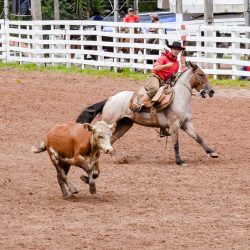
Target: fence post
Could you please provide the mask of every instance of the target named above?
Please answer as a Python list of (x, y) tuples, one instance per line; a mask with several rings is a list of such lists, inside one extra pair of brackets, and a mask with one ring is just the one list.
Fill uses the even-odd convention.
[[(135, 51), (134, 47), (132, 47), (128, 50), (130, 51), (130, 55), (134, 55)], [(130, 27), (129, 30), (129, 34), (134, 34), (134, 27)], [(134, 38), (130, 38), (130, 43), (134, 44)], [(130, 63), (133, 64), (134, 63), (134, 59), (132, 58), (130, 58)], [(130, 70), (132, 72), (134, 72), (135, 69), (131, 67)]]
[[(237, 71), (238, 70), (238, 66), (235, 62), (235, 64), (232, 64), (232, 79), (235, 80), (237, 79), (236, 75), (234, 75), (234, 71)], [(233, 61), (237, 61), (238, 60), (240, 55), (233, 53), (232, 55), (232, 59)], [(232, 34), (232, 38), (236, 38), (239, 37), (239, 33), (237, 31), (233, 31)], [(239, 43), (233, 42), (232, 43), (232, 49), (237, 48), (239, 47)]]
[[(213, 69), (216, 70), (218, 69), (218, 64), (217, 63), (213, 63)], [(213, 53), (213, 57), (216, 61), (217, 57), (217, 53)], [(213, 74), (213, 77), (215, 80), (219, 78), (218, 77), (217, 74)], [(213, 48), (217, 48), (216, 42), (213, 42)], [(214, 29), (213, 33), (213, 37), (217, 38), (216, 37), (216, 32)]]
[(84, 59), (85, 61), (84, 56), (85, 56), (83, 50), (84, 50), (84, 46), (83, 44), (84, 38), (83, 33), (82, 35), (84, 29), (83, 28), (83, 23), (81, 23), (80, 28), (81, 33), (80, 37), (81, 45), (81, 68), (83, 69), (85, 68)]
[[(202, 52), (201, 51), (197, 51), (196, 53), (196, 57), (199, 58), (203, 57), (202, 56)], [(196, 48), (201, 48), (202, 41), (201, 43), (201, 41), (197, 41), (196, 44)], [(196, 32), (196, 36), (199, 37), (201, 37), (201, 30), (197, 30)], [(197, 64), (200, 68), (204, 68), (203, 67), (200, 62), (197, 62)]]
[[(114, 53), (117, 55), (119, 52), (119, 47), (118, 49), (117, 44), (119, 41), (118, 37), (114, 36), (116, 37), (113, 37), (113, 43), (117, 45), (114, 47)], [(112, 32), (119, 33), (119, 26), (117, 26), (113, 27), (113, 28)], [(118, 56), (114, 56), (114, 60), (115, 64), (116, 65), (118, 65), (119, 61), (117, 57)], [(117, 66), (114, 67), (114, 72), (118, 72), (118, 68)]]
[[(41, 50), (39, 49), (44, 45), (40, 45), (38, 41), (41, 39), (43, 40), (43, 39), (42, 35), (38, 35), (40, 34), (40, 24), (38, 22), (40, 21), (33, 21), (33, 29), (34, 33), (33, 33), (34, 35), (32, 37), (33, 41), (35, 40), (36, 43), (33, 43), (35, 48), (35, 50), (37, 50)], [(36, 53), (36, 51), (35, 51), (35, 52), (36, 56), (36, 63), (39, 67), (40, 66), (40, 62), (39, 58), (43, 57), (42, 56), (42, 54), (38, 53)]]
[(3, 39), (2, 38), (3, 42), (2, 45), (4, 51), (3, 54), (3, 58), (4, 56), (3, 62), (9, 62), (10, 51), (9, 46), (9, 20), (6, 19), (2, 25), (1, 23), (1, 29), (4, 29), (5, 31), (6, 32), (2, 35)]
[[(102, 26), (98, 25), (96, 25), (97, 37), (97, 42), (100, 43), (102, 42), (102, 35), (97, 34), (102, 31)], [(101, 56), (102, 51), (102, 47), (101, 45), (97, 45), (98, 57), (98, 59), (99, 63), (100, 61), (104, 61), (104, 57)], [(101, 68), (102, 70), (102, 66), (98, 66), (99, 71)]]
[(66, 45), (67, 57), (66, 57), (68, 62), (66, 64), (68, 68), (71, 67), (71, 56), (70, 49), (71, 51), (70, 40), (70, 25), (65, 25), (65, 40), (66, 44), (65, 42)]

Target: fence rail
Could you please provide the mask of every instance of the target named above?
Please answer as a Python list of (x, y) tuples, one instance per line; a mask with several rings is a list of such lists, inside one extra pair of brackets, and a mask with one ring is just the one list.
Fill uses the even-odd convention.
[[(184, 67), (183, 62), (186, 60), (191, 61), (196, 63), (204, 69), (206, 73), (213, 75), (215, 78), (220, 75), (227, 75), (233, 78), (241, 76), (250, 76), (250, 72), (242, 70), (243, 66), (250, 66), (250, 60), (246, 60), (250, 54), (250, 27), (240, 26), (225, 26), (218, 25), (210, 26), (190, 24), (179, 25), (171, 23), (160, 23), (156, 24), (144, 23), (128, 23), (80, 21), (9, 21), (0, 20), (0, 60), (7, 62), (32, 63), (49, 65), (64, 64), (68, 66), (75, 65), (82, 67), (112, 68), (116, 69), (127, 67), (132, 70), (139, 69), (145, 72), (152, 68), (152, 64), (166, 47), (166, 39), (170, 44), (175, 40), (181, 40), (186, 47), (186, 55), (183, 55), (178, 58)], [(150, 28), (156, 28), (158, 33), (149, 33)], [(129, 32), (121, 33), (125, 28)], [(135, 32), (140, 29), (140, 33)], [(156, 44), (151, 42), (156, 40)]]

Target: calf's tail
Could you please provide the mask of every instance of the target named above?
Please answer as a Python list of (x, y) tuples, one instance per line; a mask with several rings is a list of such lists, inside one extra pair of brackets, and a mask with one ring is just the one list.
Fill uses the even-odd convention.
[(91, 123), (92, 121), (97, 115), (101, 113), (105, 105), (108, 100), (109, 99), (106, 99), (102, 101), (91, 105), (86, 108), (86, 109), (82, 111), (76, 120), (77, 123)]
[(34, 146), (32, 146), (31, 151), (33, 153), (38, 153), (46, 151), (46, 148), (47, 150), (44, 140), (38, 148)]

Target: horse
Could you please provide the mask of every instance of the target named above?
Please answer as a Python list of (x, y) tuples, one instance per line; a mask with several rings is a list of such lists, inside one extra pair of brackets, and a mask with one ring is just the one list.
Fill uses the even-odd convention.
[(109, 124), (116, 123), (116, 128), (111, 138), (111, 144), (112, 144), (121, 137), (132, 127), (134, 123), (144, 126), (150, 127), (167, 128), (173, 142), (175, 155), (175, 160), (177, 165), (184, 166), (188, 164), (180, 158), (178, 134), (179, 129), (183, 130), (203, 148), (207, 154), (214, 158), (218, 157), (218, 154), (214, 150), (207, 146), (203, 140), (194, 129), (192, 122), (191, 99), (193, 89), (199, 92), (204, 99), (207, 95), (211, 98), (215, 93), (206, 75), (201, 68), (190, 62), (186, 71), (181, 74), (173, 88), (175, 95), (171, 104), (165, 109), (157, 113), (157, 119), (153, 119), (150, 113), (143, 110), (134, 113), (130, 108), (130, 101), (134, 94), (132, 91), (123, 91), (118, 93), (103, 101), (90, 106), (85, 109), (82, 112), (76, 120), (76, 122), (91, 122), (97, 114), (102, 113), (102, 120), (106, 121)]

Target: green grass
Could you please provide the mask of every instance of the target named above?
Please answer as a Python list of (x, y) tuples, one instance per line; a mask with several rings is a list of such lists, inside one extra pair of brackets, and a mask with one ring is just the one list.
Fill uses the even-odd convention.
[(29, 64), (7, 63), (1, 63), (0, 61), (0, 68), (10, 68), (17, 69), (23, 71), (30, 71), (51, 72), (72, 73), (76, 73), (80, 74), (89, 75), (97, 77), (103, 77), (105, 76), (113, 78), (128, 78), (136, 80), (142, 80), (146, 79), (146, 75), (142, 74), (143, 73), (132, 72), (127, 68), (123, 69), (120, 73), (116, 73), (112, 71), (103, 69), (104, 70), (88, 69), (82, 69), (79, 67), (74, 66), (68, 67), (64, 65), (52, 66), (38, 66), (35, 64)]
[(227, 88), (246, 88), (250, 89), (250, 81), (244, 80), (240, 80), (224, 79), (217, 79), (219, 80), (210, 79), (211, 82), (213, 86), (217, 86)]
[[(69, 67), (63, 65), (57, 66), (38, 66), (35, 64), (23, 64), (21, 65), (17, 63), (0, 63), (0, 68), (11, 68), (23, 71), (31, 71), (50, 72), (71, 73), (75, 73), (94, 76), (99, 78), (99, 77), (122, 78), (127, 78), (135, 80), (144, 80), (147, 78), (147, 74), (140, 73), (136, 72), (131, 72), (129, 68), (127, 68), (123, 69), (120, 73), (116, 73), (112, 71), (108, 70), (83, 69), (80, 68), (75, 66)], [(216, 86), (228, 88), (250, 88), (250, 81), (240, 80), (225, 79), (227, 78), (215, 80), (211, 78), (211, 83), (212, 81), (213, 86)]]

